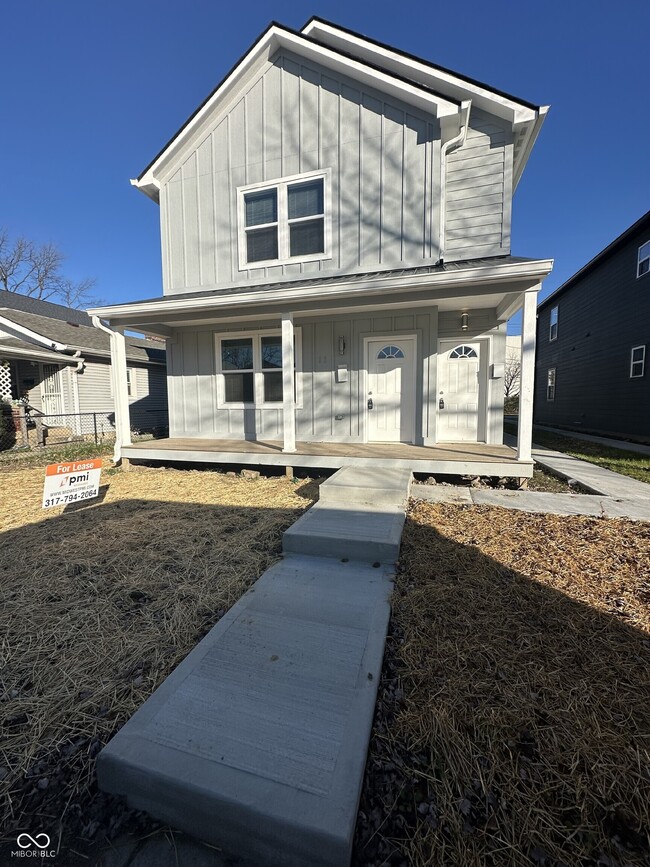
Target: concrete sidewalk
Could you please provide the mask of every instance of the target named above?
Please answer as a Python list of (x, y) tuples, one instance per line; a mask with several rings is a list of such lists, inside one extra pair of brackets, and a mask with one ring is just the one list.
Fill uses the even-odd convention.
[(390, 611), (389, 601), (411, 475), (409, 471), (363, 471), (346, 468), (324, 483), (326, 501), (311, 509), (285, 535), (284, 550), (296, 551), (268, 570), (186, 658), (101, 752), (97, 765), (99, 784), (103, 790), (126, 796), (129, 804), (234, 856), (237, 864), (259, 867), (344, 867), (349, 863)]
[[(650, 499), (650, 483), (642, 482), (558, 451), (549, 450), (533, 444), (532, 456), (536, 464), (549, 470), (554, 474), (563, 478), (576, 481), (581, 487), (593, 494), (625, 500)], [(516, 445), (516, 437), (506, 434), (503, 439), (510, 445)]]
[(545, 431), (563, 436), (596, 443), (611, 448), (628, 451), (650, 456), (650, 445), (618, 439), (572, 431), (541, 425), (535, 425), (536, 428)]
[(564, 515), (581, 515), (612, 518), (625, 517), (633, 520), (650, 521), (650, 499), (627, 498), (621, 499), (598, 495), (563, 494), (542, 492), (478, 489), (464, 487), (413, 485), (411, 491), (412, 498), (433, 503), (448, 503), (472, 505), (490, 505), (522, 511)]

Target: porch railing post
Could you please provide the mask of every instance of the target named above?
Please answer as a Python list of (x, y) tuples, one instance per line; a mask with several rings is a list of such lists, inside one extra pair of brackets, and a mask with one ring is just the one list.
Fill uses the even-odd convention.
[(282, 313), (282, 371), (283, 393), (283, 452), (294, 453), (296, 449), (295, 393), (294, 342), (293, 313)]
[(536, 307), (537, 297), (540, 285), (524, 292), (524, 297), (522, 321), (522, 339), (520, 381), (518, 432), (518, 444), (517, 459), (521, 461), (530, 461), (532, 457), (532, 436), (535, 360), (536, 326)]

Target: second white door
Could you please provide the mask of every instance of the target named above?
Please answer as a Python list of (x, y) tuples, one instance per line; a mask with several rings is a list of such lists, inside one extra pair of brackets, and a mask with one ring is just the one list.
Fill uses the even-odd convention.
[(414, 442), (415, 430), (415, 350), (416, 342), (414, 337), (400, 338), (375, 339), (367, 341), (367, 438), (369, 442)]

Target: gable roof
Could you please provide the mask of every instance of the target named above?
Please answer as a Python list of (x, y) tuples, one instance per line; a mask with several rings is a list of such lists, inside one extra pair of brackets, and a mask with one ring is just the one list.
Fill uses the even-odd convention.
[[(56, 343), (63, 344), (71, 351), (81, 350), (82, 354), (110, 356), (110, 339), (108, 334), (94, 327), (88, 315), (83, 313), (88, 324), (81, 324), (15, 309), (3, 308), (4, 295), (13, 293), (0, 292), (0, 316), (34, 332)], [(127, 358), (134, 361), (164, 363), (166, 355), (164, 348), (157, 342), (125, 335)], [(16, 342), (18, 338), (5, 338), (0, 335), (0, 346), (9, 345), (11, 341)], [(37, 302), (42, 305), (48, 302)]]
[(556, 300), (559, 295), (564, 293), (595, 268), (613, 255), (637, 232), (645, 229), (648, 233), (647, 240), (650, 240), (650, 210), (640, 218), (587, 263), (559, 287), (552, 292), (549, 296), (539, 303), (538, 310), (545, 308), (548, 304)]
[(0, 290), (0, 308), (8, 308), (74, 323), (81, 325), (92, 326), (92, 321), (85, 311), (38, 299), (15, 292)]
[(157, 174), (175, 154), (199, 135), (206, 118), (230, 100), (252, 70), (284, 48), (356, 79), (423, 109), (437, 118), (454, 118), (460, 130), (461, 111), (469, 99), (476, 98), (483, 108), (489, 104), (496, 112), (520, 127), (515, 138), (515, 184), (520, 175), (547, 109), (515, 98), (473, 80), (391, 48), (320, 19), (313, 17), (301, 31), (272, 22), (141, 173), (131, 183), (157, 202), (160, 183)]

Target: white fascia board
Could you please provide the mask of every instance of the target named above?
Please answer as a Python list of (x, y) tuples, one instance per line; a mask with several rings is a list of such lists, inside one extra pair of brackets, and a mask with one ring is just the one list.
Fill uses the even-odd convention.
[(34, 341), (41, 344), (47, 348), (57, 352), (63, 352), (68, 349), (67, 345), (50, 339), (27, 328), (14, 322), (10, 319), (0, 316), (0, 323), (9, 330), (21, 336), (25, 336)]
[(237, 308), (260, 304), (286, 304), (294, 301), (303, 302), (308, 299), (362, 296), (366, 294), (386, 292), (406, 292), (410, 290), (435, 289), (457, 285), (476, 286), (497, 281), (504, 282), (527, 280), (542, 281), (553, 268), (553, 260), (535, 260), (530, 262), (460, 269), (448, 272), (373, 278), (368, 280), (315, 286), (304, 286), (299, 283), (273, 292), (254, 292), (186, 299), (181, 296), (173, 299), (169, 297), (150, 302), (119, 305), (88, 310), (89, 315), (116, 322), (123, 317), (126, 325), (129, 316), (170, 314), (200, 310), (208, 311), (226, 308)]
[(516, 188), (520, 180), (529, 157), (549, 110), (551, 106), (541, 106), (537, 115), (529, 131), (524, 145), (517, 155), (516, 163), (513, 168), (513, 193)]
[(446, 71), (438, 69), (405, 57), (387, 47), (380, 46), (318, 20), (313, 20), (302, 30), (304, 34), (344, 51), (352, 49), (361, 59), (378, 64), (390, 71), (413, 78), (415, 73), (419, 81), (426, 86), (448, 93), (453, 99), (460, 101), (470, 98), (476, 107), (481, 108), (515, 124), (534, 120), (537, 114), (535, 110), (523, 104), (474, 83), (466, 81)]
[(62, 364), (76, 364), (80, 359), (69, 356), (58, 355), (54, 352), (42, 351), (37, 349), (31, 350), (0, 343), (0, 357), (5, 358), (24, 358), (28, 360), (54, 362)]
[(343, 55), (325, 45), (317, 44), (274, 25), (262, 37), (194, 116), (185, 125), (140, 178), (130, 180), (132, 184), (156, 201), (160, 184), (161, 170), (199, 134), (206, 120), (216, 112), (226, 109), (235, 92), (255, 67), (269, 60), (279, 49), (284, 48), (306, 59), (311, 60), (412, 105), (438, 118), (459, 114), (457, 101), (430, 93), (415, 84), (400, 80), (389, 72), (375, 69), (358, 60)]

